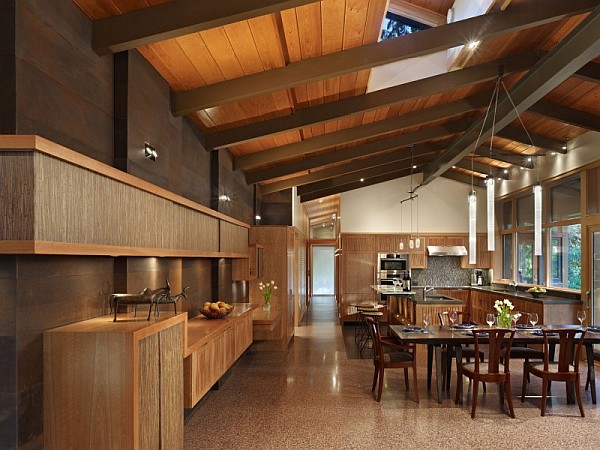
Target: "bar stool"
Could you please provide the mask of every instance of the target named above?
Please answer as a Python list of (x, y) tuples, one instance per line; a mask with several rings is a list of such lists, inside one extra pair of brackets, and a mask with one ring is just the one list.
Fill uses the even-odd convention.
[(380, 320), (384, 313), (379, 311), (375, 308), (372, 310), (363, 310), (359, 311), (359, 315), (363, 318), (364, 326), (364, 330), (362, 342), (362, 346), (359, 346), (359, 352), (362, 357), (362, 350), (367, 347), (367, 345), (370, 341), (371, 346), (367, 348), (372, 349), (373, 342), (371, 334), (369, 331), (369, 323), (366, 318), (370, 318), (374, 322), (378, 324)]

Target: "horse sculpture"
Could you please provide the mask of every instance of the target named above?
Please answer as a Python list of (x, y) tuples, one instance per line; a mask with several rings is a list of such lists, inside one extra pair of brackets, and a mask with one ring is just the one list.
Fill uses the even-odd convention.
[(183, 291), (175, 296), (171, 296), (170, 293), (171, 288), (168, 279), (166, 279), (166, 286), (153, 290), (146, 288), (138, 294), (111, 294), (111, 301), (114, 311), (114, 317), (113, 321), (117, 322), (117, 312), (120, 304), (130, 304), (132, 305), (149, 304), (150, 306), (147, 320), (150, 320), (153, 304), (155, 307), (155, 315), (159, 315), (159, 304), (166, 304), (173, 303), (175, 307), (175, 314), (176, 312), (176, 302), (182, 297), (187, 298), (186, 292), (190, 287), (185, 287)]

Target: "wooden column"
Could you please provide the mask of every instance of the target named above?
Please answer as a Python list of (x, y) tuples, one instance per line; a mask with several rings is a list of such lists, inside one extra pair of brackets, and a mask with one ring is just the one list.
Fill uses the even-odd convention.
[(16, 0), (5, 0), (0, 3), (0, 59), (2, 68), (0, 71), (0, 92), (2, 92), (2, 102), (0, 102), (0, 134), (16, 134), (17, 130), (16, 114), (16, 25), (15, 4)]

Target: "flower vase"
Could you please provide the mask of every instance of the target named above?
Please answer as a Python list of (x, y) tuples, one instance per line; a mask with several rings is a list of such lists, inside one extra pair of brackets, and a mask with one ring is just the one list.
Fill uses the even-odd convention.
[(509, 314), (498, 314), (497, 319), (497, 324), (499, 328), (511, 328), (511, 315)]
[(263, 309), (265, 311), (270, 311), (271, 309), (271, 305), (270, 298), (264, 298), (264, 302)]

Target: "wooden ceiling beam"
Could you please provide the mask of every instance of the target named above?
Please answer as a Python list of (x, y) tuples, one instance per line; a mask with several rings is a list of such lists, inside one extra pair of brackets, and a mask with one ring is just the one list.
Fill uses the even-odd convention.
[[(385, 174), (368, 179), (366, 179), (362, 182), (358, 181), (353, 183), (342, 185), (319, 191), (309, 193), (300, 197), (300, 201), (303, 202), (313, 200), (333, 194), (337, 194), (361, 188), (404, 177), (410, 175), (410, 169), (405, 169), (399, 171)], [(470, 185), (471, 185), (471, 176), (460, 174), (449, 171), (442, 176)], [(483, 179), (479, 180), (475, 179), (473, 185), (482, 188), (486, 186)]]
[(551, 138), (543, 135), (535, 134), (530, 131), (526, 132), (523, 128), (506, 127), (494, 133), (496, 136), (523, 144), (528, 145), (532, 145), (536, 147), (561, 153), (566, 153), (566, 149), (563, 149), (564, 141)]
[(539, 101), (527, 110), (529, 111), (547, 118), (565, 123), (592, 131), (600, 131), (600, 116), (590, 113), (571, 108), (559, 104), (543, 101)]
[(315, 2), (315, 0), (255, 0), (248, 2), (232, 0), (210, 1), (186, 0), (173, 0), (169, 2), (134, 10), (124, 14), (97, 20), (93, 22), (92, 47), (97, 54), (102, 55), (128, 50), (153, 43), (248, 19)]
[(483, 164), (478, 162), (473, 161), (472, 164), (470, 159), (463, 159), (451, 167), (456, 167), (464, 169), (486, 175), (493, 171), (498, 169), (498, 168), (487, 164)]
[(542, 58), (541, 52), (530, 52), (509, 58), (501, 59), (459, 70), (411, 82), (362, 95), (320, 105), (296, 111), (291, 115), (215, 132), (206, 135), (206, 147), (212, 149), (218, 149), (251, 141), (257, 139), (288, 131), (295, 130), (356, 114), (365, 112), (404, 101), (432, 95), (482, 82), (494, 80), (498, 75), (498, 67), (503, 66), (506, 74), (529, 69)]
[[(350, 173), (359, 171), (370, 167), (374, 167), (399, 161), (405, 161), (410, 160), (411, 156), (409, 149), (405, 148), (393, 152), (365, 159), (356, 160), (349, 163), (312, 172), (308, 174), (264, 185), (261, 185), (261, 193), (271, 193), (287, 189), (295, 186), (299, 186)], [(444, 147), (440, 145), (422, 144), (413, 148), (413, 156), (418, 157), (425, 155), (431, 155), (440, 152)]]
[(246, 155), (234, 157), (234, 170), (244, 170), (278, 160), (288, 159), (360, 140), (378, 136), (400, 130), (458, 116), (487, 106), (490, 94), (483, 94), (419, 110), (412, 111), (396, 118), (388, 119), (324, 134), (298, 142), (277, 147)]
[(463, 120), (425, 129), (384, 140), (379, 140), (337, 151), (333, 151), (301, 160), (285, 163), (246, 173), (246, 183), (251, 184), (292, 174), (326, 165), (363, 157), (404, 147), (462, 132), (467, 128), (470, 121)]
[(486, 186), (483, 178), (471, 178), (471, 176), (466, 174), (457, 172), (452, 170), (448, 170), (448, 171), (442, 174), (441, 177), (453, 180), (470, 186), (471, 184), (474, 186), (480, 187), (482, 188)]
[[(494, 125), (496, 132), (502, 130), (518, 117), (518, 110), (526, 110), (540, 100), (588, 62), (600, 54), (600, 6), (598, 6), (570, 33), (560, 42), (537, 64), (510, 89), (510, 94), (512, 101), (505, 96), (497, 104), (497, 119)], [(484, 118), (482, 118), (473, 123), (469, 129), (451, 144), (449, 148), (424, 171), (423, 183), (427, 184), (446, 171), (454, 164), (462, 159), (471, 151), (474, 144), (479, 138), (490, 139), (492, 132), (492, 123), (487, 124), (481, 133)]]
[(414, 20), (423, 24), (435, 27), (446, 24), (447, 23), (447, 19), (445, 15), (435, 12), (423, 7), (416, 5), (404, 0), (390, 0), (388, 6), (388, 10), (395, 14)]
[[(375, 167), (368, 168), (355, 172), (333, 177), (309, 184), (298, 186), (297, 191), (298, 195), (302, 196), (312, 192), (321, 191), (327, 189), (352, 183), (362, 179), (365, 180), (389, 173), (402, 171), (408, 169), (410, 174), (411, 163), (410, 159), (400, 161)], [(413, 160), (414, 165), (421, 166), (428, 163), (432, 160), (431, 156), (421, 156)]]
[(172, 111), (176, 116), (224, 104), (231, 103), (317, 81), (439, 51), (464, 44), (472, 40), (483, 40), (504, 34), (538, 26), (590, 11), (599, 4), (600, 0), (532, 0), (514, 5), (505, 10), (475, 17), (387, 40), (292, 63), (285, 67), (261, 72), (182, 92), (172, 92)]

